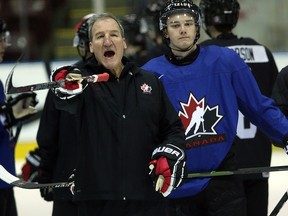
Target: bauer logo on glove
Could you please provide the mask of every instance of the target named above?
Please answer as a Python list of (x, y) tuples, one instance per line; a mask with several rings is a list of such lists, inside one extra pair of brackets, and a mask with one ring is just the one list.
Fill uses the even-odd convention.
[(82, 73), (78, 67), (74, 66), (62, 66), (60, 67), (55, 69), (52, 73), (50, 79), (52, 81), (63, 81), (63, 85), (54, 89), (52, 89), (55, 94), (60, 98), (63, 99), (68, 99), (73, 97), (81, 93), (82, 93), (83, 89), (82, 82), (83, 81), (82, 77)]
[(160, 192), (166, 198), (173, 190), (181, 185), (182, 181), (186, 174), (185, 163), (185, 154), (183, 150), (176, 146), (172, 144), (167, 144), (156, 148), (153, 152), (152, 156), (152, 160), (149, 164), (150, 173), (149, 173), (152, 178), (154, 182), (155, 190)]

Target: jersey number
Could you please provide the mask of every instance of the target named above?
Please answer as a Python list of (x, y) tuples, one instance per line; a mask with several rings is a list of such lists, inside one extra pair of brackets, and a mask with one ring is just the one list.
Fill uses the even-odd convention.
[(239, 114), (237, 128), (237, 136), (241, 139), (252, 139), (256, 136), (257, 128), (257, 127), (250, 122), (239, 110)]

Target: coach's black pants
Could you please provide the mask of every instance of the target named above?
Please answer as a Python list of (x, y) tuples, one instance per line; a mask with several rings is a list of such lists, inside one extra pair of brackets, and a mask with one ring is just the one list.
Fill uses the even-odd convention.
[(87, 201), (79, 203), (78, 216), (90, 216), (94, 215), (101, 216), (166, 216), (165, 211), (165, 203), (162, 201), (153, 201), (131, 200), (127, 201), (121, 200), (117, 201), (100, 200), (96, 201)]
[(17, 211), (15, 199), (14, 194), (14, 192), (12, 188), (8, 189), (0, 189), (0, 216), (17, 216)]

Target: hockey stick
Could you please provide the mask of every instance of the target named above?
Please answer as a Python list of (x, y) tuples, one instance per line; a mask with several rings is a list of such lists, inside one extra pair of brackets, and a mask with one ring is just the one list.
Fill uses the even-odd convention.
[(213, 171), (209, 172), (193, 173), (189, 173), (187, 176), (187, 178), (200, 178), (215, 177), (222, 176), (237, 175), (254, 174), (266, 172), (284, 171), (288, 171), (288, 166), (276, 166), (272, 167), (262, 167), (248, 168), (244, 168), (232, 171)]
[[(16, 67), (20, 62), (22, 59), (24, 55), (24, 53), (22, 53), (17, 60), (15, 64), (12, 69), (8, 75), (7, 79), (6, 80), (5, 85), (5, 89), (8, 89), (6, 87), (8, 86), (7, 84), (7, 80), (8, 82), (10, 75), (12, 79), (12, 76)], [(7, 93), (7, 91), (5, 90), (6, 95)]]
[[(265, 172), (282, 171), (286, 171), (288, 170), (288, 166), (276, 166), (274, 167), (263, 167), (249, 168), (245, 168), (233, 171), (217, 171), (198, 173), (192, 173), (188, 174), (187, 178), (199, 178), (212, 177), (223, 176), (232, 175), (249, 174), (253, 174)], [(15, 176), (11, 174), (1, 165), (0, 166), (0, 179), (9, 184), (14, 186), (26, 189), (33, 189), (48, 188), (46, 187), (52, 188), (56, 188), (69, 187), (68, 183), (66, 182), (42, 184), (35, 183), (22, 180)]]
[(272, 212), (271, 212), (269, 216), (276, 216), (279, 212), (285, 203), (288, 199), (288, 191), (286, 191), (275, 207)]
[[(55, 88), (59, 87), (64, 86), (65, 82), (65, 80), (58, 81), (54, 81), (43, 83), (29, 85), (25, 86), (21, 86), (17, 87), (13, 86), (12, 80), (13, 76), (14, 70), (17, 64), (12, 68), (12, 69), (8, 76), (6, 80), (5, 87), (5, 93), (8, 94), (12, 94), (19, 93), (28, 92), (46, 89)], [(99, 82), (104, 82), (108, 80), (109, 78), (109, 74), (107, 73), (103, 73), (101, 74), (93, 75), (82, 77), (80, 78), (82, 79), (92, 83)]]
[(0, 179), (1, 179), (5, 182), (13, 186), (19, 187), (25, 189), (32, 189), (51, 188), (59, 188), (70, 187), (70, 186), (67, 182), (53, 183), (42, 184), (33, 182), (29, 182), (22, 180), (8, 172), (1, 164), (0, 166)]

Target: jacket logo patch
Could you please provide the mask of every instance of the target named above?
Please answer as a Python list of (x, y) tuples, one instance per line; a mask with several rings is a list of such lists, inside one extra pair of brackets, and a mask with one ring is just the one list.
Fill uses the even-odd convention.
[(178, 114), (181, 119), (185, 129), (186, 141), (186, 147), (191, 148), (200, 147), (206, 145), (215, 144), (226, 140), (226, 136), (218, 134), (215, 128), (219, 122), (224, 116), (219, 114), (219, 106), (210, 107), (210, 106), (205, 104), (205, 97), (198, 101), (191, 92), (187, 103), (180, 102), (181, 108), (182, 106), (182, 111), (179, 110)]
[(145, 94), (151, 94), (152, 91), (152, 87), (145, 83), (143, 84), (142, 84), (140, 88), (141, 88), (142, 92)]

